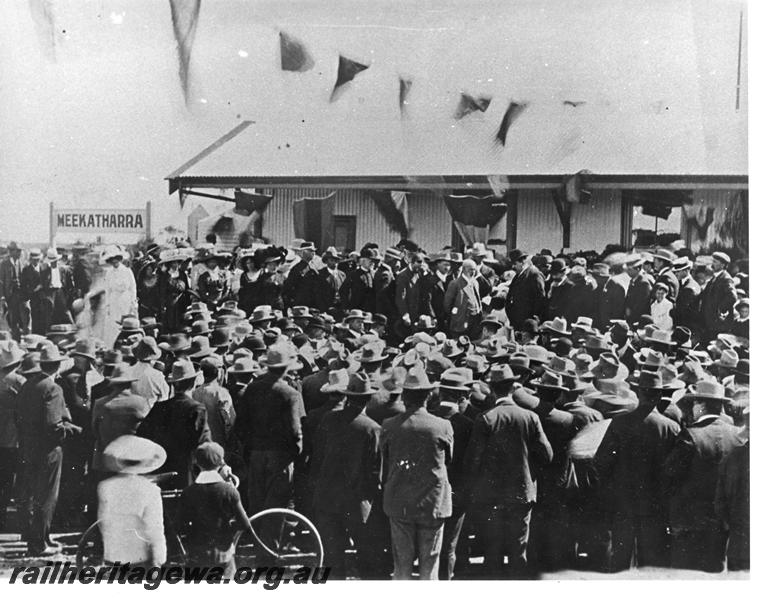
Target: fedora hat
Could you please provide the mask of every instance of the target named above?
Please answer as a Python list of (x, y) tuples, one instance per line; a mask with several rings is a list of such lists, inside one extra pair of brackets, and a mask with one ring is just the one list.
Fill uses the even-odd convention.
[(683, 256), (675, 259), (672, 263), (672, 267), (674, 271), (679, 271), (692, 268), (693, 264), (691, 260), (687, 256)]
[(541, 329), (557, 335), (571, 335), (571, 330), (569, 330), (567, 320), (561, 317), (556, 317), (550, 321), (545, 321), (541, 327)]
[(133, 368), (125, 362), (120, 364), (116, 365), (112, 373), (107, 379), (108, 384), (112, 385), (116, 384), (131, 383), (138, 380), (138, 376), (135, 376)]
[(448, 339), (441, 345), (441, 354), (445, 357), (449, 359), (453, 359), (465, 353), (465, 349), (460, 347), (456, 340), (452, 339)]
[(107, 366), (114, 366), (123, 362), (123, 356), (121, 352), (117, 350), (113, 349), (107, 349), (103, 354), (101, 360), (102, 365)]
[(383, 353), (384, 349), (384, 343), (380, 342), (371, 342), (364, 345), (352, 355), (354, 359), (361, 363), (378, 363), (383, 361), (388, 357)]
[(488, 369), (489, 365), (488, 360), (483, 356), (479, 354), (468, 354), (465, 358), (463, 362), (465, 367), (469, 368), (475, 373), (482, 374)]
[(135, 358), (139, 361), (154, 360), (160, 358), (161, 354), (161, 351), (154, 337), (148, 336), (144, 336), (133, 346), (132, 351)]
[(205, 336), (195, 336), (192, 340), (188, 356), (193, 359), (202, 358), (206, 356), (209, 356), (215, 352), (211, 347), (209, 338)]
[(55, 363), (60, 363), (64, 361), (67, 357), (61, 354), (58, 347), (51, 344), (43, 347), (40, 352), (40, 364)]
[(46, 254), (46, 259), (49, 261), (57, 261), (62, 258), (61, 257), (56, 248), (51, 247), (47, 249)]
[[(253, 360), (252, 356), (245, 355), (235, 358), (232, 366), (227, 369), (227, 373), (231, 375), (246, 374), (252, 374), (260, 370), (259, 366), (256, 361)], [(241, 351), (246, 349), (240, 349)]]
[(34, 350), (39, 348), (41, 344), (50, 343), (45, 336), (37, 334), (25, 334), (21, 336), (20, 346), (24, 349), (29, 350)]
[(603, 380), (596, 383), (598, 387), (597, 391), (583, 395), (583, 399), (587, 405), (597, 410), (607, 419), (631, 412), (637, 408), (638, 404), (637, 396), (633, 393), (626, 381), (622, 380)]
[(599, 355), (606, 352), (612, 352), (614, 345), (602, 335), (589, 334), (584, 341), (584, 350), (589, 354), (595, 358)]
[(629, 373), (627, 366), (620, 362), (616, 355), (612, 353), (602, 353), (596, 361), (591, 365), (590, 370), (591, 374), (598, 380), (615, 379), (624, 380), (628, 377)]
[(229, 346), (230, 342), (231, 332), (230, 328), (226, 327), (216, 327), (211, 333), (209, 337), (209, 343), (212, 348), (221, 348)]
[(553, 356), (546, 366), (546, 368), (556, 373), (561, 374), (569, 372), (576, 374), (576, 365), (571, 359), (559, 356)]
[(20, 374), (25, 376), (41, 372), (40, 365), (40, 352), (30, 352), (24, 356), (17, 371)]
[(564, 392), (568, 391), (568, 389), (563, 383), (561, 375), (546, 368), (538, 379), (530, 381), (527, 385), (529, 385), (538, 389), (545, 389)]
[[(587, 381), (583, 380), (574, 370), (568, 370), (566, 371), (558, 372), (562, 379), (563, 385), (567, 388), (569, 392), (584, 392), (590, 385)], [(546, 371), (550, 370), (549, 367), (545, 367)]]
[(205, 313), (209, 312), (208, 306), (203, 302), (199, 301), (195, 301), (190, 304), (187, 310), (187, 313)]
[(495, 316), (490, 314), (484, 318), (481, 322), (481, 326), (488, 327), (492, 327), (495, 331), (502, 327), (503, 323)]
[(487, 376), (487, 380), (489, 384), (511, 382), (518, 381), (521, 376), (514, 373), (509, 364), (495, 364), (490, 367)]
[(367, 373), (359, 372), (349, 376), (346, 387), (343, 391), (344, 394), (348, 396), (368, 396), (372, 395), (377, 391), (372, 386), (372, 382)]
[(147, 316), (149, 317), (144, 317), (140, 319), (140, 327), (145, 330), (157, 329), (161, 328), (155, 316)]
[(81, 356), (91, 360), (96, 360), (96, 352), (95, 345), (92, 339), (88, 338), (81, 338), (76, 340), (73, 348), (70, 352), (70, 356)]
[(634, 354), (634, 357), (639, 367), (649, 370), (655, 370), (669, 363), (666, 356), (660, 352), (654, 350), (644, 349)]
[(289, 316), (295, 319), (298, 318), (309, 318), (313, 316), (312, 312), (308, 306), (299, 305), (291, 308), (288, 311)]
[(433, 353), (427, 357), (425, 368), (428, 374), (435, 375), (439, 375), (448, 369), (450, 369), (454, 366), (450, 359), (449, 359), (440, 353)]
[(249, 319), (250, 323), (257, 323), (265, 321), (270, 321), (276, 318), (273, 312), (271, 307), (267, 306), (257, 306), (252, 312)]
[(102, 460), (106, 470), (124, 474), (145, 474), (154, 471), (162, 466), (166, 460), (166, 451), (158, 444), (147, 439), (133, 435), (123, 435), (110, 442), (103, 451)]
[(590, 271), (594, 275), (601, 277), (606, 277), (610, 276), (609, 265), (603, 262), (598, 262), (593, 264)]
[(729, 401), (725, 393), (724, 386), (713, 380), (706, 379), (688, 387), (686, 392), (679, 401), (714, 400), (719, 400), (723, 402)]
[(333, 370), (329, 371), (328, 377), (328, 381), (321, 386), (320, 391), (322, 393), (343, 393), (347, 388), (350, 377), (347, 369), (343, 369)]
[(438, 384), (430, 382), (426, 370), (420, 365), (415, 365), (408, 370), (402, 385), (403, 390), (429, 390), (434, 389)]
[(175, 353), (184, 352), (189, 350), (191, 344), (190, 339), (186, 334), (180, 333), (174, 333), (169, 336), (167, 341), (159, 343), (158, 347), (163, 350), (168, 352)]
[(170, 383), (174, 383), (191, 379), (197, 377), (198, 373), (193, 364), (190, 360), (183, 359), (174, 361), (170, 374), (166, 380)]
[(125, 334), (144, 333), (144, 330), (141, 328), (139, 319), (137, 317), (130, 315), (124, 315), (121, 320), (117, 322), (121, 327), (120, 333)]
[(297, 352), (287, 343), (278, 343), (269, 347), (264, 358), (264, 365), (269, 368), (282, 368), (284, 367), (301, 368), (301, 364), (297, 358)]
[(749, 359), (740, 359), (737, 364), (733, 371), (734, 375), (740, 375), (746, 377), (750, 377), (750, 363)]
[(652, 390), (670, 390), (679, 389), (685, 386), (684, 382), (677, 379), (673, 379), (666, 382), (661, 371), (654, 371), (642, 370), (637, 372), (635, 376), (627, 380), (632, 389), (633, 388)]
[(342, 258), (337, 248), (333, 246), (329, 246), (325, 251), (322, 256), (322, 258), (324, 261), (329, 258), (332, 258), (338, 260)]
[(20, 365), (26, 353), (13, 341), (4, 341), (0, 350), (0, 369), (4, 370)]
[(530, 367), (530, 360), (529, 355), (524, 352), (515, 352), (509, 359), (508, 363), (514, 373), (521, 375), (530, 375), (534, 372)]
[(381, 379), (380, 384), (381, 389), (386, 391), (390, 394), (400, 394), (403, 389), (403, 383), (405, 380), (407, 372), (406, 368), (402, 366), (395, 366), (389, 371), (385, 377)]
[(188, 332), (190, 336), (196, 336), (207, 335), (211, 333), (211, 329), (209, 325), (209, 321), (205, 320), (196, 320), (190, 325)]
[(719, 358), (713, 362), (713, 366), (720, 367), (733, 370), (737, 367), (739, 361), (739, 357), (738, 353), (734, 350), (728, 348), (723, 350)]
[(439, 388), (460, 391), (470, 391), (473, 378), (473, 373), (469, 368), (455, 367), (454, 368), (450, 368), (443, 372), (440, 378)]
[(436, 342), (435, 338), (434, 338), (424, 331), (420, 331), (406, 338), (404, 341), (407, 344), (415, 344), (423, 343), (429, 346), (434, 346)]
[(358, 319), (361, 320), (365, 320), (365, 315), (363, 311), (359, 309), (351, 309), (345, 317), (343, 321), (347, 323), (350, 321)]
[(547, 364), (554, 354), (541, 346), (534, 344), (527, 344), (523, 346), (523, 352), (529, 357), (530, 363)]

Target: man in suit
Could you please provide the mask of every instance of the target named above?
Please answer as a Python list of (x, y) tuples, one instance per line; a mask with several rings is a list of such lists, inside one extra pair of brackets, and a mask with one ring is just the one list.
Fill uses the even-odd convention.
[(596, 453), (594, 463), (601, 488), (608, 502), (607, 508), (611, 515), (612, 548), (610, 569), (614, 572), (630, 569), (634, 546), (638, 566), (669, 567), (668, 504), (662, 480), (664, 462), (672, 450), (680, 429), (675, 422), (661, 414), (657, 407), (663, 395), (673, 393), (673, 386), (663, 382), (660, 372), (642, 371), (631, 385), (635, 390), (639, 401), (638, 409), (613, 418)]
[(665, 283), (668, 287), (668, 292), (667, 296), (669, 300), (675, 304), (678, 295), (679, 287), (679, 282), (672, 269), (672, 263), (677, 257), (674, 253), (666, 249), (658, 249), (656, 253), (652, 255), (654, 260), (654, 266), (656, 273), (655, 283)]
[(318, 276), (318, 304), (317, 308), (322, 312), (327, 312), (331, 309), (338, 308), (340, 303), (340, 290), (347, 276), (337, 267), (341, 258), (336, 248), (332, 246), (327, 249), (322, 258), (326, 266), (319, 271)]
[(44, 280), (44, 292), (48, 299), (48, 304), (51, 308), (50, 320), (48, 327), (52, 324), (71, 323), (72, 319), (69, 313), (69, 307), (74, 297), (74, 284), (72, 270), (69, 266), (60, 264), (61, 256), (54, 247), (48, 249), (46, 255), (47, 269)]
[(45, 335), (48, 329), (47, 317), (50, 313), (51, 309), (48, 298), (44, 290), (47, 267), (41, 263), (41, 250), (34, 248), (29, 251), (29, 263), (21, 270), (20, 283), (22, 296), (31, 317), (31, 329), (34, 334)]
[(360, 253), (358, 267), (348, 275), (340, 290), (340, 294), (342, 305), (345, 310), (357, 309), (368, 312), (376, 312), (377, 301), (374, 282), (373, 260), (375, 253), (372, 248), (363, 248)]
[(175, 480), (178, 487), (185, 487), (193, 482), (192, 471), (192, 459), (194, 451), (200, 444), (212, 441), (208, 424), (206, 407), (191, 397), (198, 374), (191, 361), (184, 358), (173, 363), (168, 382), (174, 386), (174, 394), (167, 401), (155, 403), (149, 411), (137, 430), (137, 436), (147, 438), (163, 447), (168, 455), (161, 471), (172, 471), (178, 474)]
[(435, 387), (422, 367), (416, 366), (409, 370), (403, 384), (403, 400), (407, 410), (403, 413), (385, 420), (382, 426), (382, 447), (384, 470), (384, 510), (390, 521), (394, 567), (394, 579), (410, 579), (414, 560), (418, 556), (420, 579), (437, 579), (444, 524), (444, 520), (452, 514), (451, 487), (448, 478), (447, 466), (451, 461), (453, 446), (453, 433), (451, 424), (446, 420), (427, 413), (426, 402)]
[(62, 465), (62, 443), (67, 435), (79, 433), (79, 428), (70, 422), (62, 388), (53, 381), (64, 358), (55, 346), (46, 346), (41, 353), (35, 353), (34, 358), (20, 374), (27, 378), (17, 396), (17, 423), (21, 456), (20, 468), (24, 489), (21, 501), (23, 535), (27, 542), (29, 554), (33, 556), (49, 556), (55, 554), (57, 549), (50, 539), (51, 522), (58, 502)]
[(593, 269), (599, 269), (601, 273), (606, 275), (603, 285), (599, 287), (597, 295), (598, 305), (596, 325), (598, 329), (603, 330), (608, 326), (611, 320), (618, 320), (624, 318), (624, 308), (626, 296), (626, 289), (622, 282), (621, 278), (624, 271), (623, 265), (614, 265), (610, 267), (604, 263), (596, 263)]
[(475, 243), (469, 250), (467, 256), (476, 263), (478, 270), (478, 281), (479, 291), (482, 298), (490, 294), (492, 289), (491, 281), (494, 276), (494, 271), (488, 265), (484, 264), (484, 260), (489, 256), (484, 243)]
[(734, 282), (726, 269), (732, 261), (727, 254), (718, 251), (712, 255), (712, 269), (714, 274), (701, 293), (701, 314), (704, 324), (703, 341), (709, 341), (716, 337), (718, 333), (722, 333), (728, 330), (734, 306), (738, 298)]
[(716, 512), (715, 505), (719, 466), (733, 451), (742, 445), (738, 428), (722, 419), (723, 405), (727, 400), (722, 384), (704, 380), (697, 383), (693, 391), (684, 395), (678, 403), (690, 406), (694, 422), (681, 432), (663, 468), (670, 500), (670, 525), (672, 533), (671, 566), (678, 569), (690, 569), (717, 573), (724, 569), (726, 558), (727, 532), (721, 519)]
[(522, 329), (525, 320), (536, 317), (543, 321), (547, 303), (544, 277), (540, 271), (532, 265), (527, 254), (519, 249), (515, 249), (510, 254), (511, 265), (515, 275), (510, 284), (505, 306), (505, 310), (511, 326), (516, 330)]
[(466, 335), (471, 339), (477, 339), (480, 335), (482, 315), (482, 304), (477, 279), (477, 266), (474, 261), (467, 259), (462, 263), (461, 274), (449, 283), (444, 298), (444, 311), (448, 319), (448, 329), (451, 336), (455, 338)]
[(640, 317), (645, 314), (649, 314), (653, 282), (643, 269), (644, 261), (641, 256), (636, 256), (630, 258), (625, 264), (627, 272), (630, 277), (630, 281), (625, 300), (625, 319), (631, 326), (639, 321)]
[(426, 275), (425, 270), (425, 256), (418, 251), (410, 255), (409, 266), (399, 272), (395, 279), (395, 302), (399, 317), (403, 323), (405, 330), (412, 331), (421, 313), (421, 293), (424, 279)]
[(322, 418), (313, 438), (311, 472), (315, 486), (313, 504), (318, 525), (328, 556), (327, 565), (333, 569), (332, 577), (345, 579), (345, 555), (348, 539), (352, 538), (356, 550), (359, 575), (363, 580), (375, 577), (385, 563), (383, 532), (371, 509), (379, 500), (381, 481), (381, 456), (380, 443), (381, 427), (365, 414), (364, 407), (374, 390), (365, 373), (351, 375), (346, 386), (334, 389), (341, 399), (346, 398), (346, 404), (340, 409), (327, 412)]
[(557, 317), (563, 317), (567, 314), (570, 301), (571, 301), (571, 292), (574, 286), (568, 277), (568, 272), (565, 260), (561, 258), (553, 259), (553, 261), (550, 266), (550, 283), (548, 291), (548, 304), (547, 317), (551, 320)]
[(691, 275), (692, 261), (686, 257), (682, 257), (675, 260), (672, 265), (673, 270), (680, 283), (679, 294), (671, 314), (675, 325), (685, 327), (699, 335), (702, 329), (702, 321), (700, 313), (700, 300), (701, 288)]
[[(536, 473), (553, 459), (552, 447), (546, 437), (539, 418), (535, 413), (518, 406), (511, 397), (516, 378), (508, 364), (493, 365), (489, 379), (496, 401), (494, 407), (476, 418), (465, 461), (465, 472), (468, 476), (469, 499), (472, 513), (478, 515), (477, 522), (482, 523), (482, 537), (484, 544), (484, 567), (489, 577), (498, 578), (508, 575), (522, 575), (527, 567), (527, 550), (531, 509), (537, 498)], [(504, 554), (510, 557), (505, 571)]]
[(319, 278), (314, 263), (316, 249), (313, 242), (302, 241), (297, 250), (301, 260), (292, 267), (287, 276), (283, 288), (284, 305), (288, 307), (300, 305), (314, 308), (318, 307), (317, 297)]
[(568, 276), (573, 285), (570, 295), (570, 301), (567, 307), (565, 317), (569, 323), (575, 323), (579, 317), (585, 317), (592, 320), (595, 316), (596, 302), (596, 296), (597, 292), (595, 282), (592, 278), (588, 278), (585, 267), (578, 265), (572, 267)]
[(23, 267), (21, 261), (21, 250), (13, 240), (8, 246), (8, 255), (0, 263), (0, 312), (4, 313), (13, 337), (18, 340), (20, 336), (29, 333), (29, 311), (26, 305), (21, 286), (21, 275)]
[[(384, 254), (384, 259), (374, 268), (373, 284), (376, 297), (375, 305), (377, 313), (387, 316), (391, 322), (395, 322), (397, 319), (395, 304), (395, 274), (399, 272), (403, 267), (403, 253), (396, 248), (388, 248)], [(378, 258), (378, 249), (374, 249), (374, 259)]]
[(451, 280), (451, 262), (449, 253), (442, 253), (431, 256), (429, 260), (431, 270), (422, 280), (421, 298), (420, 302), (421, 306), (420, 313), (433, 317), (439, 329), (443, 330), (447, 329), (447, 316), (444, 310), (443, 303), (447, 287)]

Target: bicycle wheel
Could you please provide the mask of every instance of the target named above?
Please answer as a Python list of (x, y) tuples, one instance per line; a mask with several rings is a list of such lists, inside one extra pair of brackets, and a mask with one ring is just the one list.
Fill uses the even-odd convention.
[[(87, 566), (92, 566), (96, 567), (104, 565), (103, 553), (104, 551), (102, 537), (99, 525), (99, 521), (95, 521), (83, 534), (78, 544), (76, 554), (76, 565), (80, 568)], [(186, 551), (179, 535), (167, 532), (166, 534), (167, 556), (166, 565), (184, 565), (186, 562)]]
[(244, 536), (242, 530), (235, 535), (236, 563), (240, 566), (279, 566), (291, 569), (303, 567), (321, 567), (324, 558), (322, 541), (316, 527), (307, 517), (293, 510), (282, 508), (270, 508), (253, 515), (250, 520), (258, 539), (258, 544), (248, 535)]

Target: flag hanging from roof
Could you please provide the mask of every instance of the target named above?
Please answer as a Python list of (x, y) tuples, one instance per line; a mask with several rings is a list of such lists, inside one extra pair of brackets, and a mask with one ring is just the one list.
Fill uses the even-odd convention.
[(32, 19), (34, 24), (34, 28), (44, 55), (49, 60), (56, 61), (57, 28), (54, 11), (53, 0), (29, 0), (29, 6)]
[(342, 91), (343, 86), (351, 81), (361, 72), (369, 68), (369, 65), (362, 64), (345, 57), (340, 54), (339, 61), (337, 79), (329, 101), (334, 102)]
[(189, 100), (189, 66), (200, 10), (201, 0), (169, 0), (170, 4), (174, 33), (177, 44), (179, 67), (179, 75), (186, 104)]
[(399, 104), (401, 116), (404, 116), (407, 104), (407, 98), (412, 86), (413, 80), (401, 77), (399, 79)]
[(454, 119), (459, 120), (472, 113), (477, 111), (484, 112), (486, 111), (492, 99), (489, 97), (474, 97), (466, 93), (462, 93), (456, 110), (454, 114)]
[(498, 222), (507, 210), (507, 203), (499, 200), (492, 195), (481, 197), (466, 195), (450, 195), (444, 197), (445, 204), (455, 226), (463, 241), (467, 245), (477, 242), (487, 242), (490, 228)]
[(302, 42), (286, 33), (281, 31), (279, 35), (281, 65), (281, 69), (285, 71), (300, 72), (304, 72), (312, 69), (315, 63), (312, 57)]
[(496, 135), (495, 139), (504, 146), (506, 143), (507, 135), (510, 128), (514, 122), (521, 114), (528, 105), (525, 103), (517, 103), (513, 100), (508, 106)]
[(390, 229), (399, 234), (402, 239), (409, 239), (410, 233), (408, 210), (408, 193), (404, 191), (370, 191), (369, 194), (387, 223)]

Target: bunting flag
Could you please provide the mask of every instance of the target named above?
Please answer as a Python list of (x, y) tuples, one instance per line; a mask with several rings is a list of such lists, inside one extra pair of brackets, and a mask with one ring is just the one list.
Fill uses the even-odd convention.
[(485, 112), (487, 109), (492, 99), (491, 97), (480, 97), (476, 98), (465, 93), (462, 93), (456, 110), (453, 117), (457, 120), (460, 120), (466, 116), (476, 111)]
[(517, 103), (512, 101), (506, 110), (499, 128), (495, 137), (496, 140), (504, 146), (506, 143), (508, 132), (513, 123), (521, 114), (528, 105), (525, 103)]
[(313, 59), (302, 42), (286, 33), (281, 31), (279, 34), (280, 44), (281, 69), (285, 71), (300, 72), (304, 72), (313, 68), (315, 64)]
[(370, 191), (368, 193), (373, 200), (391, 230), (398, 234), (403, 239), (409, 239), (410, 235), (410, 230), (408, 212), (408, 193), (404, 191)]
[(273, 196), (264, 194), (254, 193), (247, 193), (237, 189), (234, 194), (235, 200), (236, 210), (242, 211), (248, 213), (256, 212), (261, 217), (273, 198)]
[(444, 201), (450, 215), (466, 246), (478, 242), (487, 242), (490, 228), (498, 222), (507, 211), (507, 202), (501, 202), (492, 195), (482, 197), (467, 195), (450, 195), (444, 197)]
[(187, 198), (187, 194), (184, 190), (180, 188), (178, 194), (179, 192), (179, 198), (180, 208), (183, 209)]
[(29, 7), (35, 30), (37, 36), (43, 53), (48, 60), (52, 61), (56, 61), (57, 29), (53, 6), (53, 0), (29, 0)]
[(584, 204), (588, 203), (592, 197), (592, 193), (587, 187), (587, 176), (590, 174), (589, 171), (581, 171), (568, 177), (564, 184), (564, 193), (565, 197), (568, 202)]
[(361, 72), (369, 68), (369, 65), (365, 65), (339, 55), (339, 61), (337, 79), (330, 98), (331, 103), (336, 100), (343, 90), (343, 86), (351, 81)]
[(317, 247), (325, 248), (333, 244), (334, 225), (335, 191), (323, 198), (303, 198), (293, 201), (294, 231), (295, 237), (314, 242)]
[(201, 0), (169, 0), (171, 11), (174, 33), (177, 44), (179, 67), (179, 75), (185, 99), (185, 103), (189, 103), (189, 64), (196, 31), (201, 4)]
[(399, 105), (402, 117), (404, 115), (407, 104), (407, 98), (412, 86), (413, 82), (411, 79), (407, 79), (401, 76), (399, 79), (400, 88), (399, 93)]

